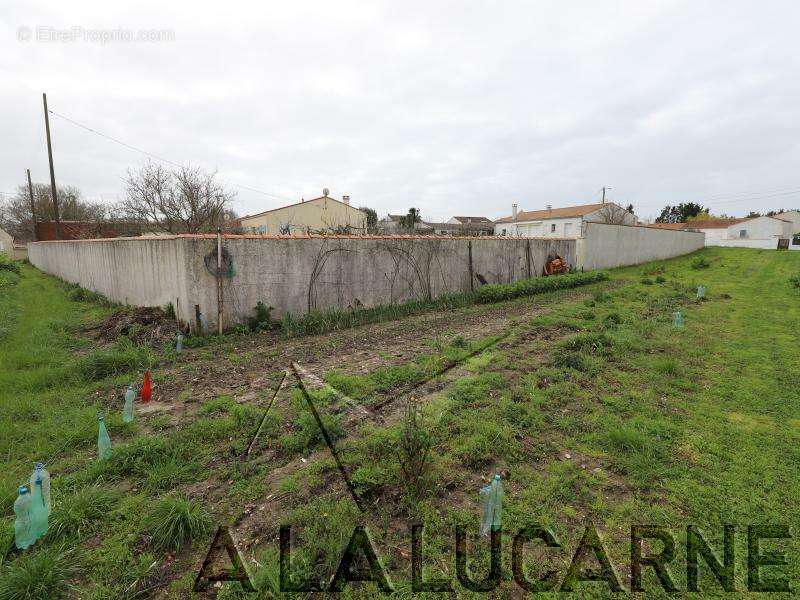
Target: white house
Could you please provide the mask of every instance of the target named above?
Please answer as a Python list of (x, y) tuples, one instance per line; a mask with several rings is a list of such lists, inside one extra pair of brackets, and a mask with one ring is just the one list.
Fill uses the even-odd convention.
[(777, 248), (779, 239), (791, 239), (793, 222), (775, 217), (762, 216), (752, 219), (748, 219), (738, 223), (729, 225), (727, 229), (727, 239), (719, 241), (718, 245), (728, 245), (762, 248)]
[(698, 220), (685, 223), (659, 223), (651, 226), (660, 228), (699, 231), (705, 233), (705, 246), (727, 246), (777, 249), (779, 239), (788, 239), (792, 237), (792, 229), (794, 224), (790, 221), (775, 217), (762, 216), (754, 218), (712, 219)]
[(544, 210), (530, 211), (519, 211), (516, 204), (512, 204), (512, 215), (495, 221), (495, 235), (538, 237), (576, 238), (581, 235), (582, 225), (585, 221), (631, 225), (636, 225), (636, 216), (613, 202), (602, 203), (558, 208), (549, 207)]
[(0, 251), (10, 256), (12, 255), (14, 247), (13, 242), (13, 237), (1, 228), (0, 227)]

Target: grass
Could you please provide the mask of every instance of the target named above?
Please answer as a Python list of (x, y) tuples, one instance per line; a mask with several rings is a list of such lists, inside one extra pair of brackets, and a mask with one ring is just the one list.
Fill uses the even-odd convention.
[[(357, 492), (366, 500), (367, 514), (358, 515), (298, 389), (279, 396), (266, 419), (254, 460), (242, 461), (243, 451), (264, 414), (263, 398), (254, 401), (246, 384), (226, 390), (196, 387), (192, 381), (205, 370), (243, 368), (276, 350), (254, 344), (228, 352), (240, 337), (213, 339), (179, 357), (125, 343), (98, 349), (79, 335), (80, 325), (95, 323), (113, 310), (99, 298), (69, 299), (77, 293), (23, 264), (19, 274), (0, 268), (0, 334), (0, 492), (4, 492), (0, 522), (0, 549), (10, 541), (12, 495), (37, 460), (48, 460), (54, 498), (50, 534), (27, 553), (8, 555), (0, 567), (0, 598), (71, 596), (92, 598), (187, 597), (215, 524), (232, 524), (247, 547), (248, 566), (263, 597), (277, 592), (277, 526), (292, 525), (292, 579), (331, 577), (355, 523), (365, 521), (399, 594), (410, 595), (408, 525), (423, 522), (425, 575), (450, 578), (457, 597), (471, 597), (454, 577), (453, 535), (456, 525), (468, 528), (469, 568), (477, 575), (488, 571), (488, 545), (476, 534), (480, 515), (478, 491), (495, 472), (505, 473), (504, 532), (535, 525), (550, 527), (563, 546), (545, 555), (561, 582), (586, 522), (597, 525), (624, 586), (629, 588), (631, 523), (659, 524), (675, 534), (678, 558), (669, 566), (679, 588), (686, 590), (685, 526), (698, 525), (719, 555), (721, 522), (737, 524), (737, 590), (746, 589), (745, 527), (756, 520), (798, 528), (800, 441), (797, 334), (800, 329), (800, 295), (792, 280), (800, 271), (800, 253), (710, 248), (695, 255), (612, 271), (583, 289), (565, 289), (535, 301), (536, 310), (504, 321), (502, 337), (481, 329), (507, 307), (535, 306), (527, 296), (490, 308), (463, 297), (335, 315), (315, 315), (286, 329), (294, 334), (319, 332), (433, 311), (452, 316), (446, 325), (422, 333), (412, 358), (389, 339), (369, 340), (380, 363), (363, 366), (351, 360), (324, 373), (326, 383), (372, 409), (431, 379), (415, 403), (414, 424), (400, 415), (402, 404), (388, 405), (377, 421), (359, 417), (329, 389), (311, 391)], [(144, 367), (152, 367), (173, 410), (139, 417), (133, 425), (121, 424), (119, 391)], [(761, 542), (765, 550), (782, 549), (789, 566), (764, 570), (800, 580), (800, 544), (795, 540)], [(97, 412), (105, 413), (115, 450), (109, 461), (94, 461)], [(497, 597), (520, 595), (511, 579), (510, 538), (504, 538), (503, 583)], [(611, 597), (603, 583), (579, 583), (573, 598)], [(705, 597), (721, 591), (703, 563), (700, 581)], [(643, 571), (647, 597), (664, 597), (650, 568)], [(399, 449), (426, 447), (425, 465), (414, 465)], [(344, 590), (345, 599), (379, 595), (372, 585)], [(291, 343), (326, 347), (339, 333)], [(219, 589), (220, 598), (248, 597), (233, 583)], [(526, 550), (527, 569), (535, 573), (536, 551), (531, 543)], [(263, 508), (270, 515), (249, 531), (246, 523)], [(687, 316), (683, 330), (671, 327), (675, 310)], [(696, 299), (697, 285), (707, 286), (707, 298)], [(473, 330), (455, 326), (473, 319)]]
[(144, 521), (144, 527), (150, 538), (150, 545), (157, 550), (169, 550), (178, 551), (186, 544), (209, 533), (211, 526), (211, 519), (201, 503), (179, 495), (164, 497), (157, 502)]

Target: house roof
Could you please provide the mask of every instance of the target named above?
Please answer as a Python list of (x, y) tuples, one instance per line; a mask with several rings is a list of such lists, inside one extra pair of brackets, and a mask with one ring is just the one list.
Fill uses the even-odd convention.
[(243, 220), (261, 216), (269, 213), (288, 208), (321, 200), (329, 200), (343, 205), (353, 210), (361, 210), (341, 201), (325, 195), (319, 197), (308, 200), (302, 200), (299, 202), (294, 203), (257, 213), (243, 216), (238, 218), (240, 221)]
[(438, 222), (424, 222), (428, 225), (438, 229), (441, 229), (457, 231), (490, 231), (493, 227), (493, 223), (487, 219), (485, 222), (473, 223), (460, 223)]
[(689, 222), (669, 223), (655, 223), (650, 226), (665, 229), (722, 229), (741, 222), (750, 220), (746, 218), (732, 218), (728, 219), (718, 218), (710, 219), (697, 220)]
[(499, 219), (494, 223), (500, 223), (525, 221), (555, 218), (560, 218), (581, 217), (594, 212), (608, 205), (612, 205), (619, 206), (614, 203), (607, 202), (605, 203), (600, 203), (557, 208), (533, 211), (521, 211), (517, 213), (517, 219), (510, 216)]
[(489, 224), (493, 222), (485, 217), (456, 216), (452, 218), (463, 224), (477, 224), (482, 223)]

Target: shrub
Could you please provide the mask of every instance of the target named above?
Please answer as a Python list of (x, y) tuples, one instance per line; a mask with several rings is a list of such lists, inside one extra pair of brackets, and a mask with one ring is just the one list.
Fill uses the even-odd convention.
[(655, 278), (655, 282), (659, 284), (662, 284), (666, 282), (667, 281), (666, 278), (661, 275), (659, 275)]
[(480, 287), (476, 292), (478, 302), (485, 303), (497, 302), (525, 296), (545, 293), (563, 289), (568, 289), (608, 280), (608, 276), (604, 271), (586, 273), (578, 273), (540, 278), (525, 279), (509, 284), (491, 284)]
[(7, 254), (0, 252), (0, 270), (10, 271), (18, 275), (20, 274), (20, 267), (18, 262), (11, 260)]
[(642, 284), (647, 285), (653, 285), (653, 280), (648, 278), (642, 278), (641, 281)]
[(152, 511), (144, 518), (144, 526), (151, 539), (151, 545), (158, 550), (170, 550), (177, 551), (187, 543), (194, 539), (207, 534), (211, 528), (211, 519), (201, 504), (182, 495), (175, 495), (166, 497), (158, 501)]
[(703, 269), (709, 267), (711, 263), (703, 256), (699, 256), (692, 260), (690, 265), (692, 269), (697, 270)]
[(419, 492), (420, 483), (429, 468), (430, 451), (435, 442), (431, 434), (429, 425), (425, 423), (416, 401), (411, 397), (405, 406), (398, 447), (398, 458), (407, 490), (412, 493)]

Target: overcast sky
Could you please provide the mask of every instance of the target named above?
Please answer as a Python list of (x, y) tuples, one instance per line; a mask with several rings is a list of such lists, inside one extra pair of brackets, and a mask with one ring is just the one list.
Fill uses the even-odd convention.
[[(216, 169), (227, 183), (259, 189), (268, 196), (239, 187), (234, 208), (243, 215), (318, 196), (324, 187), (384, 214), (419, 206), (425, 219), (438, 220), (457, 215), (505, 216), (514, 201), (526, 210), (599, 201), (601, 186), (610, 186), (608, 197), (644, 216), (656, 216), (664, 204), (695, 201), (730, 215), (800, 205), (800, 2), (642, 2), (302, 2), (155, 2), (50, 2), (5, 0), (0, 7), (0, 63), (2, 131), (0, 150), (0, 192), (14, 192), (30, 167), (35, 181), (48, 182), (41, 93), (46, 90), (51, 109), (100, 132), (171, 161)], [(146, 156), (51, 116), (56, 182), (78, 186), (88, 198), (112, 202), (122, 196), (125, 170), (144, 164)], [(120, 28), (135, 36), (141, 30), (165, 30), (162, 41), (96, 41)], [(45, 41), (54, 35), (39, 27), (76, 31), (75, 40)]]

